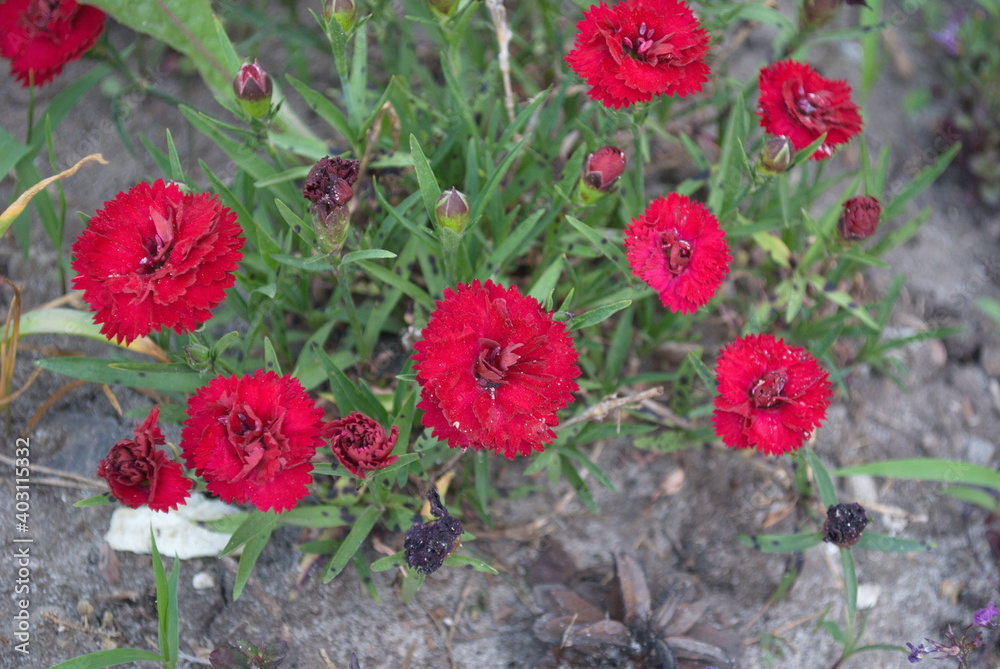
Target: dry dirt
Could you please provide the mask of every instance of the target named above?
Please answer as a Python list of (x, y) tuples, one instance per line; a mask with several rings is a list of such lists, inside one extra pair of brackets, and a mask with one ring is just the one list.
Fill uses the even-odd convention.
[[(494, 529), (471, 528), (480, 538), (469, 548), (502, 569), (501, 577), (446, 568), (430, 577), (412, 604), (401, 606), (395, 572), (375, 575), (381, 601), (370, 600), (350, 571), (326, 586), (313, 576), (296, 588), (298, 530), (277, 531), (240, 600), (231, 601), (235, 564), (231, 558), (190, 560), (181, 565), (181, 666), (199, 666), (213, 646), (239, 638), (288, 640), (287, 668), (346, 667), (353, 650), (365, 669), (455, 667), (466, 669), (521, 667), (546, 649), (531, 636), (531, 624), (539, 612), (527, 581), (542, 553), (559, 546), (591, 582), (609, 576), (613, 549), (634, 549), (646, 566), (655, 598), (663, 595), (672, 573), (683, 573), (709, 605), (708, 621), (736, 631), (745, 641), (740, 667), (829, 668), (837, 658), (835, 644), (815, 626), (822, 615), (843, 620), (839, 560), (824, 546), (807, 551), (801, 577), (788, 597), (768, 609), (764, 606), (786, 566), (786, 556), (761, 554), (737, 545), (736, 534), (759, 531), (763, 520), (789, 503), (789, 463), (716, 447), (654, 457), (620, 440), (602, 445), (593, 455), (615, 484), (616, 492), (592, 485), (600, 514), (590, 514), (562, 488), (536, 478), (537, 493), (525, 499), (503, 501), (493, 507)], [(933, 212), (920, 234), (888, 259), (908, 280), (891, 325), (896, 335), (943, 324), (964, 327), (966, 333), (941, 341), (929, 341), (900, 352), (908, 373), (904, 386), (861, 368), (847, 379), (850, 397), (839, 397), (814, 447), (828, 466), (916, 456), (955, 458), (995, 467), (1000, 429), (1000, 335), (972, 304), (976, 297), (1000, 297), (1000, 214), (980, 209), (968, 184), (948, 175), (915, 203)], [(150, 557), (120, 552), (113, 581), (102, 546), (112, 508), (73, 509), (72, 503), (95, 492), (49, 484), (39, 466), (31, 487), (31, 643), (28, 657), (13, 651), (14, 476), (6, 463), (0, 485), (0, 532), (6, 557), (0, 561), (0, 668), (37, 669), (107, 646), (152, 648), (156, 637), (155, 601)], [(1000, 598), (998, 566), (984, 535), (992, 519), (983, 511), (936, 493), (937, 485), (858, 478), (837, 481), (840, 499), (862, 501), (880, 532), (935, 541), (936, 550), (905, 555), (856, 551), (859, 578), (871, 609), (863, 642), (897, 644), (940, 636), (949, 623), (961, 628), (975, 609)], [(914, 72), (906, 77), (890, 62), (867, 107), (868, 137), (873, 144), (892, 143), (894, 166), (890, 183), (902, 183), (944, 149), (933, 131), (938, 105), (910, 118), (899, 109), (905, 92), (929, 84), (935, 72), (918, 14), (903, 14), (897, 29)], [(88, 385), (60, 399), (30, 435), (32, 463), (90, 477), (109, 445), (131, 431), (131, 420), (119, 419), (100, 390)], [(68, 212), (90, 212), (140, 178), (160, 176), (141, 149), (131, 157), (108, 124), (108, 101), (95, 91), (59, 128), (54, 137), (67, 164), (70, 158), (100, 149), (113, 165), (87, 171), (66, 184)], [(54, 252), (42, 235), (36, 235), (31, 260), (25, 261), (7, 238), (0, 250), (0, 273), (22, 284), (27, 308), (55, 297)], [(132, 137), (144, 130), (160, 142), (158, 127), (173, 127), (181, 152), (215, 161), (219, 156), (194, 151), (196, 141), (167, 104), (137, 98), (125, 125)], [(35, 408), (65, 381), (46, 373), (13, 410), (10, 435), (20, 433)], [(22, 128), (27, 93), (4, 77), (2, 123), (16, 135)], [(876, 652), (851, 658), (843, 668), (909, 667), (904, 653)], [(829, 47), (827, 73), (854, 78), (858, 54)], [(497, 466), (498, 486), (524, 486), (523, 462)], [(41, 337), (24, 343), (87, 349), (77, 341)], [(24, 352), (16, 378), (23, 382), (40, 353)], [(866, 278), (875, 291), (886, 288), (891, 273), (878, 270)], [(120, 393), (125, 410), (149, 403), (138, 394)], [(215, 586), (196, 591), (191, 579), (206, 571)], [(166, 79), (162, 85), (182, 96), (188, 84)], [(381, 539), (397, 548), (402, 537), (384, 533)], [(4, 199), (13, 191), (9, 177), (0, 184)], [(72, 77), (89, 66), (77, 63), (63, 76)], [(792, 531), (789, 518), (770, 529)], [(11, 435), (2, 451), (10, 456), (15, 442)], [(995, 655), (976, 666), (998, 667)]]

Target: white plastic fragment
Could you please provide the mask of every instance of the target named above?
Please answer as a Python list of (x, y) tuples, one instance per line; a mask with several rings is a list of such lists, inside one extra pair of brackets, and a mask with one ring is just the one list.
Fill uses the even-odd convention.
[(214, 578), (208, 571), (202, 571), (195, 574), (192, 579), (192, 585), (195, 590), (206, 590), (214, 587), (216, 583)]
[(221, 519), (240, 510), (217, 500), (210, 500), (200, 493), (192, 494), (185, 505), (169, 513), (155, 512), (144, 506), (137, 509), (119, 508), (112, 514), (109, 530), (104, 538), (113, 550), (144, 554), (151, 554), (150, 529), (152, 525), (159, 553), (163, 556), (184, 559), (218, 556), (230, 539), (231, 534), (215, 532), (200, 526), (195, 523)]

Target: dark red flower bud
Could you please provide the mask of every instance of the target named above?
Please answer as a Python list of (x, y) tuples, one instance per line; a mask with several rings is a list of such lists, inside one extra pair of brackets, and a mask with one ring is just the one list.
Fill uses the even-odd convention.
[(405, 558), (408, 565), (424, 574), (431, 574), (442, 566), (444, 560), (457, 550), (461, 543), (460, 539), (462, 532), (461, 525), (457, 518), (452, 517), (442, 503), (436, 489), (432, 486), (427, 495), (431, 512), (438, 519), (424, 524), (416, 523), (406, 533), (404, 539), (404, 548)]
[(794, 147), (790, 139), (784, 136), (778, 136), (769, 138), (759, 156), (758, 171), (767, 175), (771, 175), (787, 171), (792, 165), (795, 155)]
[(612, 146), (603, 146), (588, 156), (584, 169), (584, 180), (591, 188), (604, 192), (609, 192), (623, 173), (627, 162), (625, 154), (622, 150)]
[(877, 198), (870, 196), (856, 196), (848, 199), (844, 204), (843, 211), (838, 226), (838, 232), (842, 240), (849, 242), (862, 240), (871, 236), (877, 229), (881, 212), (881, 205)]
[(443, 192), (436, 202), (435, 213), (438, 224), (443, 227), (449, 228), (458, 234), (462, 234), (469, 220), (470, 214), (470, 207), (467, 197), (456, 189), (452, 188)]
[(869, 522), (864, 508), (860, 504), (856, 503), (840, 504), (828, 507), (827, 517), (824, 523), (823, 530), (824, 541), (843, 547), (851, 547), (859, 541), (865, 528)]
[(356, 0), (326, 0), (324, 11), (324, 17), (328, 20), (331, 18), (336, 19), (344, 31), (348, 31), (354, 26), (358, 13), (358, 9)]
[(163, 451), (158, 450), (155, 446), (165, 444), (165, 439), (158, 425), (159, 406), (155, 406), (142, 424), (136, 426), (134, 439), (121, 440), (112, 447), (105, 459), (99, 462), (97, 475), (107, 481), (113, 497), (126, 506), (134, 509), (145, 504), (154, 511), (168, 511), (185, 502), (193, 483), (185, 478), (179, 464), (169, 459)]
[(271, 78), (256, 60), (251, 64), (243, 64), (233, 82), (234, 92), (244, 110), (253, 117), (258, 118), (266, 114), (269, 110), (273, 89)]
[(359, 177), (360, 161), (325, 157), (315, 164), (307, 176), (303, 191), (303, 196), (312, 203), (311, 211), (314, 229), (321, 249), (326, 253), (335, 253), (339, 251), (346, 237), (349, 223), (349, 213), (346, 205), (353, 196), (353, 186)]
[(365, 478), (365, 472), (381, 469), (397, 461), (399, 457), (390, 455), (398, 438), (398, 427), (394, 426), (389, 434), (374, 420), (359, 412), (353, 412), (344, 418), (330, 422), (324, 432), (329, 441), (333, 453), (344, 467), (354, 475)]

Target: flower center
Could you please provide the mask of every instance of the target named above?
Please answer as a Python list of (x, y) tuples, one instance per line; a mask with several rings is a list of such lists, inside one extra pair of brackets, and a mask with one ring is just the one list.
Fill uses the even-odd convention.
[(668, 34), (654, 39), (654, 29), (643, 22), (640, 26), (637, 35), (633, 38), (622, 36), (622, 42), (627, 47), (629, 55), (638, 60), (643, 60), (654, 66), (658, 65), (661, 60), (668, 60), (675, 57), (675, 50), (673, 45), (667, 42)]
[(285, 467), (287, 446), (281, 430), (282, 415), (267, 423), (254, 414), (246, 405), (238, 409), (234, 409), (225, 420), (228, 430), (229, 441), (234, 445), (237, 456), (241, 459), (242, 469), (233, 482), (250, 478), (259, 484), (266, 483), (272, 480), (277, 472)]
[(484, 389), (494, 390), (505, 383), (504, 379), (508, 371), (521, 358), (513, 351), (523, 345), (519, 343), (509, 344), (502, 348), (500, 344), (492, 340), (484, 338), (480, 340), (480, 351), (475, 363), (475, 372), (479, 386)]
[(753, 402), (757, 408), (770, 408), (790, 400), (787, 396), (782, 395), (783, 388), (787, 380), (787, 374), (781, 370), (773, 370), (767, 372), (760, 378), (752, 389), (751, 394)]
[(168, 260), (174, 237), (174, 222), (177, 217), (177, 212), (168, 210), (168, 215), (164, 216), (154, 209), (150, 207), (150, 215), (156, 231), (152, 236), (143, 237), (142, 245), (147, 255), (139, 260), (139, 274), (150, 274), (161, 268)]
[(681, 274), (690, 262), (693, 248), (690, 242), (681, 239), (675, 229), (671, 229), (661, 234), (661, 244), (667, 259), (667, 267), (670, 272), (675, 275)]
[(66, 2), (66, 7), (62, 6), (64, 0), (31, 0), (25, 12), (20, 19), (21, 27), (33, 35), (39, 32), (51, 32), (52, 28), (51, 24), (61, 20), (65, 21), (71, 19), (77, 8), (75, 3)]
[(796, 107), (802, 114), (811, 115), (820, 112), (829, 107), (832, 101), (830, 93), (826, 91), (810, 92), (807, 93), (803, 87), (799, 86), (798, 93), (796, 97)]

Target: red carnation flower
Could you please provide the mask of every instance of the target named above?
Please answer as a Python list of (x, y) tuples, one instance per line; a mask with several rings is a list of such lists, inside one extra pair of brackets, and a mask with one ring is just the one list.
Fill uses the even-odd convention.
[(165, 439), (158, 425), (159, 408), (155, 405), (142, 425), (136, 425), (134, 439), (120, 440), (111, 448), (106, 458), (99, 462), (97, 475), (106, 480), (113, 496), (124, 505), (134, 509), (145, 504), (153, 511), (169, 511), (184, 503), (189, 496), (192, 482), (184, 477), (181, 466), (167, 457), (157, 446), (165, 444)]
[(61, 73), (64, 65), (79, 58), (94, 44), (104, 28), (105, 13), (94, 7), (79, 4), (74, 0), (7, 0), (0, 3), (0, 56), (11, 61), (11, 73), (26, 88), (33, 77), (34, 86), (42, 86)]
[(754, 447), (766, 455), (784, 454), (798, 449), (823, 420), (830, 401), (831, 387), (827, 373), (805, 349), (790, 346), (770, 335), (749, 335), (736, 341), (721, 351), (716, 370), (718, 393), (714, 401), (715, 409), (713, 419), (716, 433), (728, 447), (740, 449)]
[(328, 423), (326, 433), (333, 453), (344, 467), (354, 475), (365, 478), (365, 472), (381, 469), (392, 464), (398, 460), (398, 456), (390, 455), (398, 438), (398, 427), (393, 426), (388, 436), (385, 431), (375, 420), (359, 412), (353, 412), (344, 418)]
[(142, 182), (103, 205), (75, 243), (73, 269), (79, 273), (73, 287), (84, 290), (83, 298), (95, 312), (94, 321), (103, 324), (100, 332), (110, 339), (128, 343), (153, 331), (170, 328), (179, 333), (193, 331), (199, 324), (211, 318), (210, 310), (224, 300), (225, 291), (235, 283), (234, 272), (243, 255), (240, 251), (244, 243), (235, 214), (210, 195), (183, 193), (178, 186), (159, 180), (152, 184)]
[(424, 339), (416, 344), (415, 368), (422, 391), (419, 407), (424, 410), (423, 425), (433, 429), (434, 436), (455, 448), (487, 449), (512, 459), (518, 454), (527, 455), (555, 439), (551, 427), (558, 424), (557, 412), (572, 402), (572, 393), (579, 388), (573, 379), (580, 375), (575, 348), (562, 323), (555, 322), (534, 298), (521, 295), (516, 286), (505, 288), (488, 280), (484, 285), (477, 280), (471, 284), (459, 284), (455, 290), (447, 289), (423, 332)]
[(641, 102), (647, 102), (657, 95), (683, 96), (700, 91), (708, 77), (709, 67), (704, 61), (709, 47), (709, 36), (683, 0), (624, 0), (611, 7), (601, 3), (590, 8), (579, 23), (575, 47), (565, 58), (570, 67), (592, 87), (587, 96), (615, 109)]
[(207, 482), (207, 490), (227, 502), (250, 503), (263, 512), (273, 508), (277, 513), (289, 509), (307, 494), (307, 487), (312, 481), (310, 460), (322, 444), (323, 412), (308, 395), (297, 379), (259, 370), (252, 375), (216, 378), (189, 400), (188, 417), (182, 432), (181, 447), (186, 464)]
[(657, 291), (663, 304), (675, 313), (693, 313), (713, 297), (728, 272), (731, 258), (725, 236), (714, 215), (702, 204), (676, 192), (652, 201), (642, 216), (633, 220), (625, 232), (626, 256), (635, 275)]
[(858, 107), (851, 99), (851, 88), (846, 81), (824, 79), (810, 65), (786, 59), (761, 69), (759, 76), (760, 95), (757, 110), (763, 128), (770, 134), (788, 136), (797, 150), (801, 150), (826, 133), (826, 140), (812, 156), (812, 160), (821, 160), (831, 156), (836, 146), (846, 143), (861, 131), (862, 122)]

